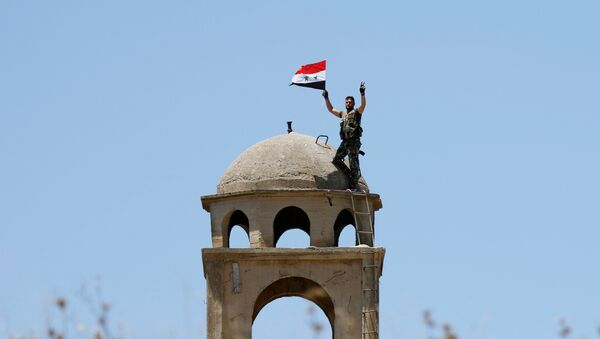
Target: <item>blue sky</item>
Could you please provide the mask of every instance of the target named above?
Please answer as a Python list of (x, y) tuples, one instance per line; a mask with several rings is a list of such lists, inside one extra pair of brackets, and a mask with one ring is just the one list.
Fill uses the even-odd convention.
[[(200, 207), (199, 196), (213, 194), (222, 173), (239, 153), (259, 141), (285, 132), (287, 120), (294, 120), (294, 130), (309, 135), (327, 134), (337, 144), (337, 120), (326, 111), (319, 91), (287, 86), (294, 71), (302, 64), (327, 58), (329, 95), (338, 108), (346, 95), (358, 95), (359, 81), (366, 80), (368, 102), (364, 118), (362, 171), (372, 191), (381, 194), (384, 206), (377, 216), (377, 243), (388, 250), (381, 285), (381, 338), (426, 338), (420, 315), (429, 308), (437, 320), (451, 323), (462, 339), (556, 338), (557, 317), (566, 316), (576, 337), (593, 336), (600, 321), (600, 245), (600, 95), (600, 4), (595, 1), (330, 1), (283, 2), (279, 1), (1, 1), (0, 6), (0, 335), (42, 333), (47, 323), (58, 321), (50, 303), (58, 294), (70, 298), (69, 322), (91, 324), (92, 319), (78, 291), (101, 286), (103, 297), (113, 305), (110, 321), (130, 338), (174, 338), (205, 337), (205, 297), (200, 248), (210, 246), (209, 217)], [(293, 299), (288, 304), (267, 306), (257, 319), (293, 330), (300, 337), (308, 337), (306, 303)], [(278, 328), (257, 324), (255, 337), (266, 337)], [(293, 232), (289, 244), (305, 239)]]

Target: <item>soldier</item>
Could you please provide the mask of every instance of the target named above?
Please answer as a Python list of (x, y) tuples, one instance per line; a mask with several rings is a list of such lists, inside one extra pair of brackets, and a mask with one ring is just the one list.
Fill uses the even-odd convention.
[[(360, 139), (362, 133), (362, 129), (360, 125), (362, 114), (366, 105), (365, 90), (366, 88), (363, 80), (360, 85), (359, 89), (361, 97), (361, 102), (358, 108), (354, 108), (355, 102), (354, 97), (350, 96), (345, 98), (345, 104), (346, 110), (340, 111), (334, 108), (329, 99), (327, 89), (322, 92), (328, 111), (337, 117), (341, 119), (340, 126), (340, 136), (342, 141), (332, 161), (332, 163), (348, 177), (350, 190), (354, 191), (358, 191), (358, 181), (361, 175), (359, 164), (359, 156), (361, 144)], [(347, 155), (349, 159), (350, 167), (346, 166), (343, 160)]]

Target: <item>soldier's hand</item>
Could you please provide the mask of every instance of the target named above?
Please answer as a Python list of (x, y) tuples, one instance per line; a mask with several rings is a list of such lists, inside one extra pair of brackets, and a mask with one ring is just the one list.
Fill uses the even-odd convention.
[(322, 96), (326, 99), (328, 99), (328, 92), (327, 90), (323, 90), (322, 92)]
[(366, 82), (362, 81), (359, 88), (360, 94), (363, 95), (365, 94), (366, 86), (365, 88), (365, 83)]

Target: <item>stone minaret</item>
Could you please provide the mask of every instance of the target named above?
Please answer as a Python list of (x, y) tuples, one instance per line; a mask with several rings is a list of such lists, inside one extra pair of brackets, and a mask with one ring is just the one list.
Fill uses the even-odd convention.
[[(329, 319), (334, 339), (378, 339), (379, 282), (385, 250), (374, 246), (374, 212), (383, 207), (379, 195), (370, 193), (363, 177), (359, 184), (365, 193), (351, 193), (345, 190), (347, 184), (345, 176), (330, 163), (336, 151), (320, 139), (292, 132), (265, 140), (251, 147), (240, 155), (226, 170), (217, 187), (217, 194), (201, 197), (202, 206), (211, 216), (212, 248), (202, 249), (204, 272), (207, 283), (207, 339), (251, 339), (253, 321), (264, 306), (279, 297), (298, 296), (310, 300), (320, 307)], [(283, 233), (296, 227), (310, 236), (310, 248), (277, 248), (277, 242)], [(248, 234), (249, 248), (229, 249), (229, 237), (232, 227), (240, 225)], [(354, 226), (356, 233), (356, 247), (338, 247), (338, 237), (346, 225)]]

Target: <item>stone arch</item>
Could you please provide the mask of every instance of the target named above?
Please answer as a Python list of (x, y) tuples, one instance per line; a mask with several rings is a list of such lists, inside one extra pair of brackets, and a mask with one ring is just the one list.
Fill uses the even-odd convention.
[(234, 226), (239, 226), (245, 231), (248, 236), (248, 240), (250, 245), (249, 228), (249, 220), (245, 213), (240, 210), (233, 210), (225, 217), (223, 225), (224, 225), (225, 236), (224, 247), (229, 248), (230, 244), (229, 240), (230, 240), (231, 229), (232, 230)]
[(339, 246), (339, 238), (344, 228), (350, 225), (354, 228), (355, 234), (355, 245), (358, 245), (358, 238), (356, 235), (356, 224), (352, 212), (348, 209), (343, 209), (338, 215), (335, 221), (334, 226), (334, 246), (337, 247)]
[(275, 217), (273, 224), (273, 234), (274, 246), (276, 247), (277, 242), (283, 233), (288, 230), (293, 229), (299, 229), (305, 232), (310, 236), (310, 220), (307, 214), (303, 210), (298, 207), (294, 206), (289, 206), (280, 210)]
[(329, 321), (332, 331), (334, 337), (335, 310), (333, 301), (325, 289), (312, 280), (301, 277), (293, 276), (295, 277), (286, 277), (278, 280), (272, 283), (261, 291), (255, 301), (252, 318), (252, 324), (259, 313), (266, 305), (275, 300), (284, 297), (288, 297), (292, 296), (301, 297), (315, 303), (318, 307), (322, 309)]

